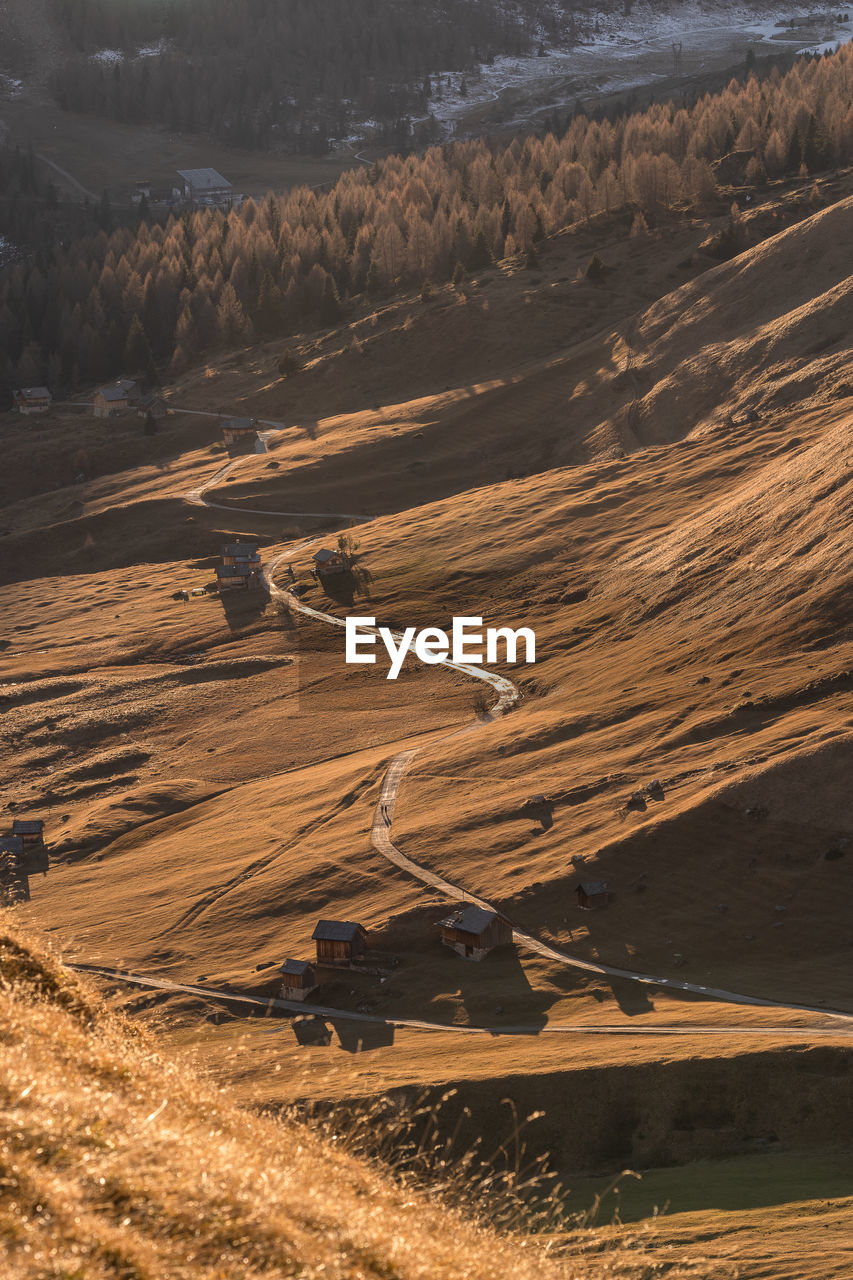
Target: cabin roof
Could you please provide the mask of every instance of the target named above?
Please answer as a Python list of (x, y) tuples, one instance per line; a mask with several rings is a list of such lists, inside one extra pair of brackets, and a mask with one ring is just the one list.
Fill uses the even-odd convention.
[(211, 190), (219, 188), (226, 188), (230, 189), (232, 184), (227, 180), (215, 169), (207, 167), (208, 168), (195, 168), (177, 171), (178, 175), (187, 182), (196, 190)]
[(43, 832), (44, 824), (43, 820), (13, 820), (12, 835), (33, 834), (40, 834)]
[(358, 923), (343, 921), (320, 920), (317, 925), (312, 935), (312, 940), (335, 941), (353, 941), (364, 928)]
[(258, 546), (254, 543), (239, 543), (228, 544), (223, 547), (222, 554), (235, 557), (246, 557), (250, 558), (258, 555)]
[(115, 384), (99, 388), (96, 394), (100, 395), (104, 399), (108, 401), (113, 401), (126, 399), (130, 393), (134, 390), (137, 384), (134, 380), (122, 378), (117, 380)]
[(312, 966), (309, 961), (292, 959), (288, 959), (279, 967), (279, 972), (283, 975), (288, 975), (301, 976), (311, 971)]
[(255, 420), (245, 417), (236, 417), (225, 420), (223, 428), (235, 430), (252, 430), (255, 426)]
[(454, 928), (469, 933), (478, 935), (482, 933), (499, 918), (498, 913), (475, 905), (471, 904), (459, 910), (440, 922), (440, 927)]
[(577, 887), (582, 890), (588, 896), (594, 896), (609, 891), (607, 882), (597, 880), (595, 881), (584, 881), (579, 883)]
[(15, 394), (28, 399), (50, 399), (50, 393), (47, 387), (41, 386), (36, 387), (20, 388)]
[(332, 559), (342, 557), (342, 552), (338, 550), (334, 550), (327, 548), (321, 548), (312, 558), (317, 562), (325, 563)]

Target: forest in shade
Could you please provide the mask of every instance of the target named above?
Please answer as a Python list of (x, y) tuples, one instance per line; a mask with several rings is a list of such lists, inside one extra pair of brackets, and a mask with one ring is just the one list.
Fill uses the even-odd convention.
[(735, 83), (687, 108), (665, 103), (612, 121), (575, 116), (562, 136), (517, 137), (508, 144), (481, 140), (456, 143), (346, 172), (328, 193), (302, 188), (224, 213), (210, 209), (98, 233), (38, 252), (5, 271), (0, 289), (0, 348), (4, 353), (3, 387), (47, 382), (54, 388), (73, 389), (122, 372), (153, 372), (154, 365), (177, 372), (206, 353), (319, 325), (333, 325), (358, 294), (373, 297), (449, 278), (530, 249), (544, 236), (602, 213), (619, 213), (645, 227), (674, 209), (695, 210), (718, 197), (714, 164), (735, 152), (754, 187), (777, 175), (815, 172), (853, 160), (853, 47), (846, 46), (831, 56), (800, 60), (789, 73)]
[(131, 4), (109, 0), (51, 0), (73, 52), (52, 75), (51, 88), (62, 108), (126, 121), (159, 124), (176, 131), (212, 133), (228, 144), (257, 148), (285, 145), (290, 149), (318, 152), (328, 150), (328, 136), (343, 137), (354, 112), (383, 124), (386, 138), (403, 147), (408, 138), (410, 116), (427, 114), (431, 72), (468, 69), (499, 54), (529, 53), (533, 31), (558, 30), (553, 11), (563, 6), (520, 0), (498, 6), (465, 0), (322, 0), (136, 0)]

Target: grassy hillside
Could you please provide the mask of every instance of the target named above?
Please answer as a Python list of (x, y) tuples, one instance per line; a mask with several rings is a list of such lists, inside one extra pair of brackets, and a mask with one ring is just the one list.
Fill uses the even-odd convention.
[(0, 919), (0, 1060), (2, 1064), (2, 1109), (0, 1123), (0, 1260), (7, 1280), (48, 1276), (82, 1280), (180, 1278), (329, 1276), (359, 1280), (420, 1277), (569, 1276), (571, 1271), (528, 1242), (498, 1238), (410, 1184), (347, 1154), (307, 1126), (264, 1119), (236, 1109), (221, 1092), (160, 1056), (150, 1037), (109, 1013), (92, 990), (84, 988), (5, 914)]

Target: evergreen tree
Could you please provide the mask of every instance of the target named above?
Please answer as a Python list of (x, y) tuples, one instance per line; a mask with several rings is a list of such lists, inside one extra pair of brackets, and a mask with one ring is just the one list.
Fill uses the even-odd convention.
[(341, 306), (337, 288), (333, 276), (326, 274), (320, 304), (320, 318), (321, 324), (327, 327), (335, 325), (341, 317)]
[(153, 358), (145, 331), (138, 313), (134, 313), (125, 345), (124, 361), (129, 372), (138, 375), (145, 374), (153, 363)]

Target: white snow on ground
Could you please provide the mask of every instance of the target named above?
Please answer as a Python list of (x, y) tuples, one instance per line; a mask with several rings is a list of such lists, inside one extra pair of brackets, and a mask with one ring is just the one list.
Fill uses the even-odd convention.
[(93, 55), (91, 60), (109, 64), (113, 64), (124, 61), (125, 56), (123, 52), (119, 50), (109, 49), (104, 49)]
[[(129, 55), (121, 50), (111, 49), (105, 49), (91, 55), (92, 60), (108, 64), (113, 64), (127, 60)], [(155, 43), (139, 48), (133, 57), (138, 58), (157, 56), (165, 52), (168, 47), (168, 41), (163, 37)]]
[(8, 98), (13, 98), (19, 95), (23, 87), (23, 81), (19, 79), (15, 79), (5, 74), (0, 73), (0, 94)]
[[(476, 106), (497, 100), (502, 92), (571, 77), (583, 82), (582, 93), (602, 88), (612, 91), (637, 87), (672, 72), (672, 43), (681, 42), (684, 72), (702, 70), (703, 51), (733, 50), (769, 52), (772, 46), (790, 48), (804, 39), (803, 25), (820, 36), (822, 43), (797, 47), (796, 52), (824, 51), (853, 38), (853, 23), (838, 23), (837, 15), (814, 9), (792, 13), (791, 9), (769, 5), (759, 8), (739, 4), (704, 6), (696, 0), (674, 6), (670, 13), (662, 14), (647, 1), (635, 5), (629, 18), (616, 13), (598, 13), (598, 31), (580, 32), (582, 42), (570, 48), (547, 47), (546, 57), (497, 57), (492, 65), (481, 65), (476, 73), (446, 72), (434, 75), (430, 112), (451, 134), (454, 122)], [(663, 60), (660, 69), (629, 65), (647, 54)], [(463, 81), (468, 89), (464, 97), (460, 91)], [(797, 27), (790, 29), (792, 17)]]

